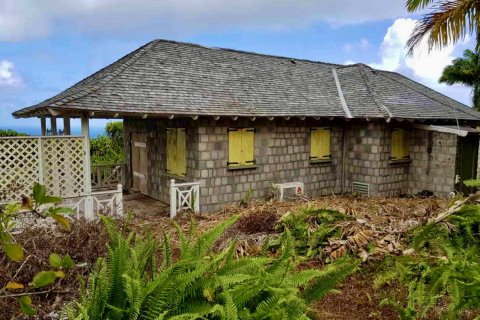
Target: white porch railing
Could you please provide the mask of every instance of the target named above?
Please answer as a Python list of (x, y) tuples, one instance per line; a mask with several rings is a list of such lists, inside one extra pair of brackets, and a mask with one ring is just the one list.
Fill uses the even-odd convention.
[(124, 174), (125, 170), (125, 165), (122, 163), (116, 163), (114, 164), (95, 164), (91, 165), (91, 177), (92, 189), (112, 188), (118, 185), (116, 184), (125, 184)]
[(179, 211), (187, 210), (191, 210), (195, 213), (198, 213), (200, 210), (199, 205), (199, 201), (200, 191), (199, 193), (200, 183), (198, 182), (176, 183), (174, 179), (170, 179), (170, 218), (174, 218)]
[(105, 215), (123, 217), (123, 186), (119, 183), (115, 190), (110, 190), (93, 192), (89, 195), (78, 197), (73, 197), (65, 198), (62, 205), (71, 208), (76, 216), (77, 219), (83, 216), (88, 219), (92, 219), (93, 217), (89, 215), (86, 206), (86, 201), (91, 200), (93, 204), (93, 210), (94, 214), (101, 214)]

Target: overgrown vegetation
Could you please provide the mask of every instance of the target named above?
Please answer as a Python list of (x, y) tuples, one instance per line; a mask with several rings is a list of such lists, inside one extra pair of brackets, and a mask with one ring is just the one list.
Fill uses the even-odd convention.
[(468, 204), (439, 222), (433, 221), (412, 231), (411, 238), (411, 244), (415, 251), (410, 255), (392, 258), (386, 261), (388, 271), (377, 278), (376, 283), (379, 286), (386, 283), (399, 282), (408, 288), (408, 297), (406, 305), (386, 298), (385, 303), (395, 306), (402, 319), (425, 319), (431, 316), (432, 309), (442, 302), (446, 306), (440, 310), (436, 310), (442, 318), (454, 319), (465, 313), (474, 310), (480, 310), (480, 255), (479, 249), (480, 239), (479, 235), (480, 227), (480, 206), (476, 204)]
[(315, 269), (295, 270), (299, 262), (294, 253), (293, 241), (289, 232), (283, 232), (280, 251), (275, 256), (268, 256), (265, 246), (260, 256), (234, 259), (235, 240), (226, 249), (218, 253), (211, 251), (212, 244), (239, 218), (234, 216), (196, 239), (184, 233), (178, 225), (176, 227), (180, 241), (180, 251), (178, 260), (172, 259), (170, 237), (165, 235), (161, 246), (163, 254), (161, 260), (156, 259), (157, 242), (151, 238), (144, 240), (132, 234), (127, 237), (123, 236), (106, 220), (111, 239), (108, 258), (99, 260), (96, 267), (89, 280), (89, 285), (79, 302), (68, 307), (67, 314), (70, 319), (130, 319), (134, 318), (155, 319), (308, 319), (308, 305), (326, 294), (340, 281), (353, 271), (356, 265), (355, 261), (347, 258), (336, 262), (321, 270)]
[(124, 157), (123, 136), (123, 122), (117, 122), (110, 122), (106, 124), (105, 131), (105, 135), (102, 135), (95, 138), (90, 139), (91, 159), (92, 164), (107, 164), (123, 162)]
[(322, 250), (328, 243), (328, 238), (339, 237), (341, 234), (341, 229), (337, 223), (341, 221), (349, 221), (354, 220), (354, 218), (336, 211), (316, 208), (307, 208), (299, 211), (290, 213), (282, 217), (277, 227), (278, 230), (290, 230), (295, 241), (296, 250), (301, 254), (311, 258), (316, 257), (321, 257), (323, 254)]
[[(24, 248), (15, 240), (14, 233), (16, 222), (22, 213), (27, 212), (44, 219), (49, 217), (58, 222), (65, 230), (70, 231), (70, 224), (68, 220), (64, 215), (71, 213), (71, 209), (62, 207), (57, 205), (61, 202), (61, 198), (47, 195), (46, 187), (37, 183), (33, 188), (32, 197), (24, 196), (22, 203), (13, 203), (0, 208), (0, 246), (1, 250), (11, 261), (16, 262), (26, 261), (25, 257)], [(5, 292), (23, 290), (24, 294), (17, 294), (21, 310), (28, 315), (34, 315), (37, 313), (32, 304), (32, 300), (28, 293), (32, 290), (45, 287), (50, 285), (58, 279), (64, 278), (65, 274), (63, 270), (68, 269), (74, 266), (74, 262), (69, 255), (61, 256), (56, 253), (51, 253), (49, 257), (49, 270), (42, 270), (35, 274), (29, 282), (23, 283), (10, 279), (0, 290), (0, 295)], [(0, 296), (4, 298), (9, 296)]]

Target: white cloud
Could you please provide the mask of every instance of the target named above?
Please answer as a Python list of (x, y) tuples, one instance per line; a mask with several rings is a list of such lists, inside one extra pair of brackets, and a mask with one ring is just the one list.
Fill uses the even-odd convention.
[(365, 38), (361, 38), (360, 40), (352, 42), (346, 43), (344, 44), (342, 49), (343, 49), (344, 52), (349, 53), (355, 50), (356, 49), (366, 50), (370, 48), (370, 44), (368, 40)]
[(465, 100), (467, 88), (453, 89), (437, 82), (445, 66), (449, 65), (456, 56), (460, 55), (469, 43), (469, 39), (454, 46), (450, 46), (446, 47), (441, 50), (434, 50), (429, 52), (426, 39), (423, 40), (414, 52), (413, 56), (407, 56), (406, 44), (415, 26), (417, 20), (406, 18), (395, 19), (393, 24), (388, 29), (379, 50), (380, 56), (380, 62), (369, 64), (374, 68), (391, 71), (397, 71), (407, 75), (422, 83), (464, 102), (469, 102)]
[(352, 24), (390, 19), (407, 14), (404, 5), (404, 0), (390, 0), (387, 6), (384, 0), (369, 0), (367, 4), (361, 1), (343, 0), (332, 1), (328, 0), (241, 0), (237, 1), (223, 0), (160, 0), (78, 0), (74, 1), (56, 0), (0, 0), (0, 41), (17, 41), (45, 36), (58, 30), (64, 32), (79, 30), (92, 33), (113, 32), (125, 33), (143, 30), (147, 27), (160, 36), (167, 34), (193, 34), (206, 30), (223, 31), (229, 29), (259, 28), (265, 29), (300, 28), (319, 22), (324, 22), (334, 25)]
[(11, 62), (7, 60), (0, 60), (0, 88), (3, 87), (22, 87), (23, 85), (23, 81), (21, 77), (14, 71), (14, 64)]

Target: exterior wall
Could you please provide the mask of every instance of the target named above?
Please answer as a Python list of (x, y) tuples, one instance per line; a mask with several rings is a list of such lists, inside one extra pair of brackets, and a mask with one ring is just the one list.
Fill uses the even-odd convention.
[[(169, 183), (171, 178), (183, 181), (192, 181), (196, 171), (196, 161), (198, 158), (198, 129), (193, 120), (179, 119), (181, 120), (164, 120), (152, 119), (148, 120), (130, 119), (124, 119), (125, 160), (127, 165), (126, 175), (126, 185), (131, 188), (130, 173), (131, 161), (130, 156), (131, 132), (143, 132), (147, 133), (147, 141), (148, 175), (147, 179), (148, 187), (148, 195), (163, 202), (169, 202)], [(170, 175), (166, 173), (166, 127), (172, 127), (187, 128), (187, 143), (186, 147), (187, 155), (187, 168), (186, 177), (179, 177)]]
[[(195, 179), (201, 182), (200, 201), (203, 210), (208, 211), (218, 210), (225, 204), (241, 200), (251, 189), (253, 198), (261, 198), (266, 196), (271, 189), (272, 183), (300, 181), (305, 183), (306, 195), (322, 195), (340, 192), (340, 177), (339, 162), (341, 158), (341, 127), (331, 122), (315, 123), (300, 120), (276, 121), (261, 120), (253, 121), (242, 119), (235, 121), (226, 119), (217, 121), (209, 120), (201, 123), (199, 130), (199, 152), (198, 169)], [(227, 167), (228, 153), (228, 131), (229, 127), (252, 127), (256, 129), (254, 144), (254, 152), (256, 163), (256, 167), (252, 169), (237, 169), (233, 170)], [(328, 126), (332, 128), (331, 135), (331, 145), (332, 161), (328, 163), (311, 163), (309, 159), (310, 139), (310, 130), (311, 126)]]
[[(427, 189), (439, 196), (445, 196), (454, 189), (455, 168), (457, 140), (455, 135), (410, 129), (409, 143), (411, 161), (392, 163), (390, 159), (392, 127), (401, 127), (402, 123), (389, 124), (375, 121), (367, 122), (354, 121), (346, 122), (322, 120), (318, 121), (293, 119), (287, 120), (277, 119), (270, 121), (264, 119), (253, 121), (246, 119), (221, 119), (216, 121), (211, 118), (201, 118), (197, 120), (189, 119), (168, 120), (164, 119), (126, 119), (124, 123), (127, 172), (127, 186), (131, 186), (130, 178), (130, 132), (147, 132), (148, 176), (148, 195), (165, 202), (169, 202), (169, 181), (173, 178), (184, 181), (200, 181), (200, 209), (206, 213), (221, 209), (224, 205), (239, 201), (251, 190), (253, 198), (263, 198), (271, 192), (272, 183), (299, 181), (304, 182), (307, 195), (314, 196), (351, 191), (352, 181), (369, 183), (371, 196), (394, 196), (407, 193), (415, 193)], [(228, 154), (228, 128), (251, 127), (256, 129), (254, 144), (255, 168), (245, 169), (227, 168)], [(187, 127), (187, 176), (183, 178), (174, 177), (166, 173), (166, 127)], [(309, 160), (310, 150), (310, 127), (327, 126), (331, 128), (331, 162), (313, 163)]]
[(408, 192), (414, 194), (423, 190), (433, 191), (436, 196), (445, 196), (454, 191), (456, 154), (457, 154), (457, 145), (458, 139), (456, 135), (422, 130), (413, 130), (411, 137), (412, 144), (411, 149), (411, 155), (412, 161), (409, 179)]
[(407, 192), (409, 163), (391, 163), (390, 159), (391, 145), (391, 127), (384, 123), (376, 122), (370, 122), (368, 123), (352, 125), (347, 132), (348, 170), (347, 181), (347, 185), (350, 189), (353, 182), (360, 182), (370, 184), (370, 196), (394, 196)]

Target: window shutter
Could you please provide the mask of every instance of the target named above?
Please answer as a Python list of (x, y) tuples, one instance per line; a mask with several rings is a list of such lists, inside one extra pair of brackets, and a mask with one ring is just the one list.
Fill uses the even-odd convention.
[(405, 130), (401, 129), (394, 129), (392, 130), (391, 153), (391, 159), (394, 160), (408, 159), (409, 157), (407, 137), (406, 136)]
[(331, 137), (330, 128), (313, 128), (311, 131), (311, 137), (310, 160), (323, 160), (331, 158), (330, 147), (330, 141)]
[(182, 176), (186, 176), (186, 130), (182, 128), (176, 129), (177, 133), (177, 137), (176, 154), (176, 175)]
[(181, 176), (186, 176), (186, 132), (184, 128), (167, 128), (167, 147), (166, 151), (167, 163), (167, 173), (174, 175)]
[(241, 129), (229, 129), (229, 159), (227, 165), (232, 167), (236, 166), (240, 166), (242, 163), (242, 138), (241, 140), (242, 133)]
[(252, 127), (251, 129), (243, 129), (242, 132), (242, 159), (243, 165), (251, 165), (255, 164), (254, 155), (254, 135), (255, 131)]
[(171, 174), (175, 174), (175, 143), (176, 145), (175, 138), (175, 130), (171, 128), (167, 128), (166, 134), (167, 132), (166, 144), (167, 148), (166, 149), (167, 165), (166, 169), (167, 173)]

